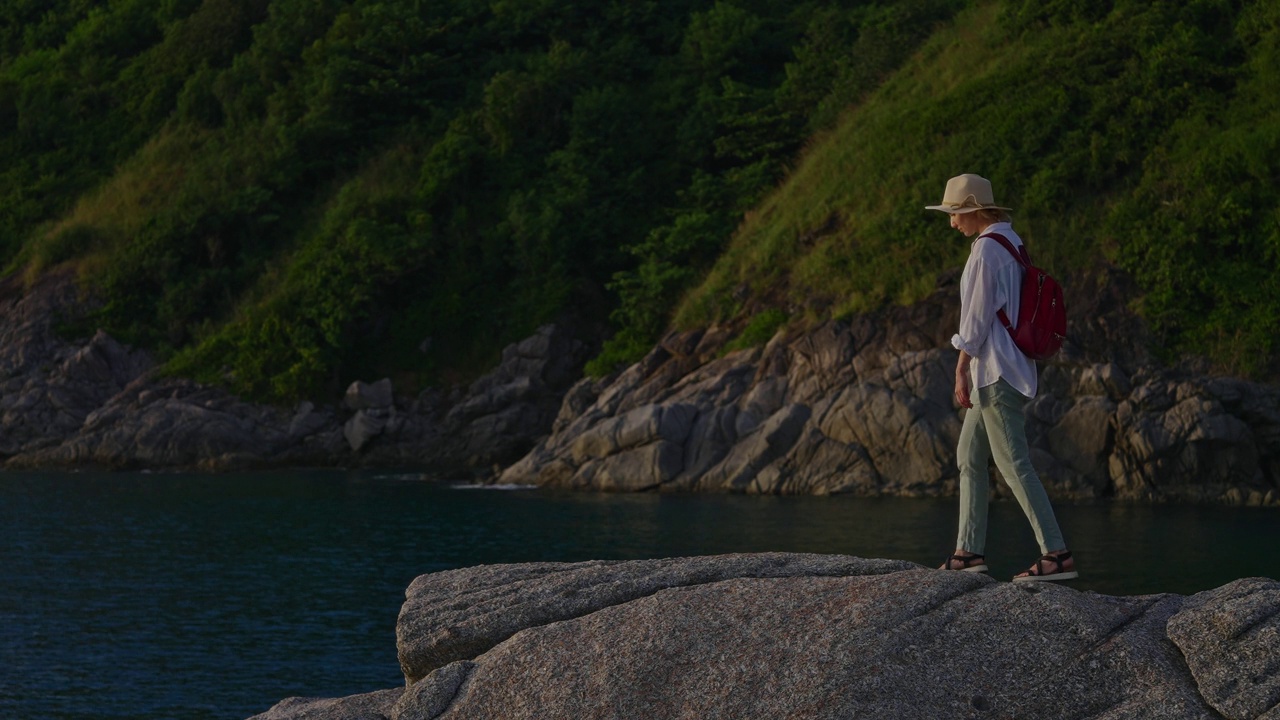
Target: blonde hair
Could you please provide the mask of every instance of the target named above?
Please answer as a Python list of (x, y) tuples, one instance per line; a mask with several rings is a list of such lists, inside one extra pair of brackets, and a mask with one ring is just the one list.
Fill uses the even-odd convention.
[(998, 222), (1011, 222), (1011, 218), (1010, 213), (1002, 209), (994, 208), (984, 208), (974, 211), (973, 214), (978, 217), (987, 224), (992, 224)]

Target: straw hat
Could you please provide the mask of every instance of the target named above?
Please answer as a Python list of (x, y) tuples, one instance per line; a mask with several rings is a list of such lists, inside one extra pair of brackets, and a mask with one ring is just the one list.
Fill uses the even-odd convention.
[(985, 209), (1012, 210), (995, 204), (990, 181), (975, 174), (963, 174), (952, 178), (948, 181), (941, 204), (932, 206), (926, 206), (926, 209), (937, 210), (950, 214), (963, 214)]

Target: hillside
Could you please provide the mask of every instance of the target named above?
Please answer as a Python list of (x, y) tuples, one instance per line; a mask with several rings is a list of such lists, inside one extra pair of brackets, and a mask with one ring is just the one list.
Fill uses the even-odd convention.
[(847, 111), (836, 128), (814, 139), (788, 180), (748, 215), (732, 244), (700, 287), (682, 303), (678, 323), (687, 328), (740, 314), (761, 298), (805, 317), (846, 316), (892, 302), (910, 304), (933, 290), (938, 273), (962, 265), (969, 245), (947, 225), (945, 216), (920, 209), (937, 201), (949, 176), (974, 171), (993, 179), (999, 200), (1015, 207), (1015, 222), (1039, 263), (1076, 280), (1078, 299), (1091, 292), (1089, 269), (1112, 262), (1132, 275), (1144, 292), (1132, 301), (1153, 325), (1167, 360), (1187, 353), (1208, 355), (1223, 371), (1248, 375), (1274, 373), (1278, 321), (1276, 263), (1280, 237), (1280, 196), (1271, 179), (1277, 175), (1280, 120), (1273, 88), (1280, 86), (1277, 59), (1277, 9), (1257, 2), (1237, 11), (1224, 3), (988, 3), (969, 8), (932, 36), (911, 61), (863, 102)]
[(1111, 263), (1130, 273), (1142, 292), (1133, 298), (1170, 355), (1202, 353), (1227, 372), (1269, 378), (1275, 371), (1280, 234), (1276, 106), (1280, 10), (1261, 2), (738, 2), (403, 2), (284, 0), (124, 0), (96, 6), (63, 0), (6, 4), (0, 38), (0, 249), (7, 271), (32, 281), (56, 268), (73, 268), (103, 309), (63, 329), (75, 333), (97, 326), (156, 353), (171, 373), (224, 384), (245, 396), (282, 401), (332, 393), (354, 379), (390, 375), (406, 389), (469, 379), (496, 362), (497, 349), (566, 314), (608, 341), (590, 369), (602, 373), (645, 352), (674, 318), (679, 327), (726, 321), (750, 327), (745, 344), (785, 322), (810, 323), (921, 298), (962, 261), (966, 245), (922, 206), (935, 202), (947, 177), (966, 170), (990, 176), (1041, 263), (1070, 278)]

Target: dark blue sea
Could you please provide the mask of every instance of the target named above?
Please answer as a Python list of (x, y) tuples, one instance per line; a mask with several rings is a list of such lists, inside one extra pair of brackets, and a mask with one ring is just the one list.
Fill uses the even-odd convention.
[[(0, 474), (0, 719), (43, 720), (126, 718), (247, 718), (292, 695), (334, 697), (400, 686), (394, 628), (404, 589), (419, 574), (485, 563), (647, 558), (764, 551), (839, 553), (937, 564), (954, 545), (955, 500), (585, 494), (455, 487), (422, 480), (417, 473), (302, 471), (227, 475), (141, 474)], [(1280, 511), (1269, 509), (1111, 504), (1057, 505), (1057, 511), (1084, 578), (1072, 586), (1108, 594), (1195, 593), (1246, 576), (1280, 577)], [(987, 555), (997, 577), (1010, 577), (1038, 553), (1016, 504), (994, 504)]]

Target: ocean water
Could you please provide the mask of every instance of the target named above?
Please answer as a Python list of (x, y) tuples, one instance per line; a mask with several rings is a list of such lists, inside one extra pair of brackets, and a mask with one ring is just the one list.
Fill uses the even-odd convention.
[[(419, 473), (298, 471), (232, 475), (0, 473), (0, 718), (43, 720), (126, 718), (247, 718), (290, 696), (336, 697), (401, 685), (393, 632), (404, 590), (417, 574), (486, 563), (648, 558), (763, 551), (838, 553), (938, 564), (954, 544), (955, 500), (594, 494), (458, 487), (424, 481)], [(1109, 594), (1194, 593), (1249, 575), (1280, 578), (1280, 512), (1275, 509), (1097, 504), (1056, 506), (1083, 578), (1070, 586)], [(1038, 553), (1018, 506), (1003, 501), (993, 505), (987, 554), (995, 576), (1008, 577), (1032, 561)]]

